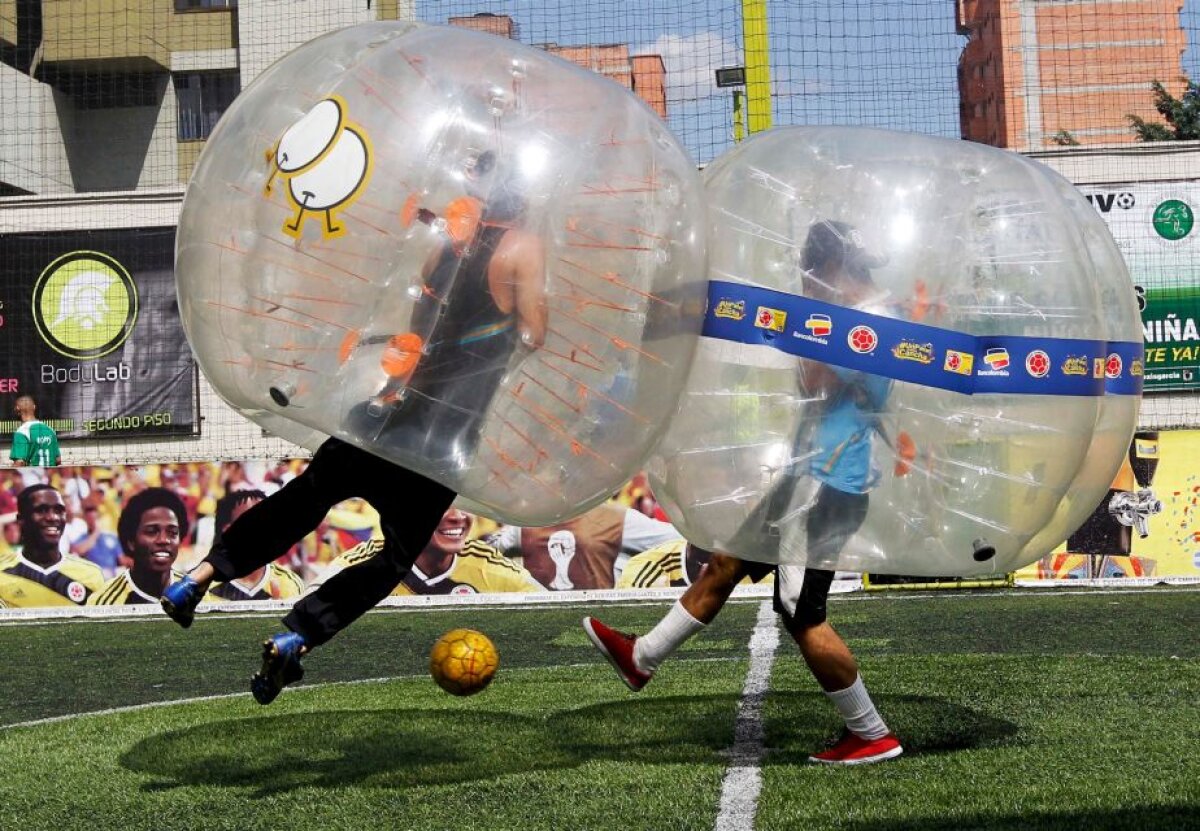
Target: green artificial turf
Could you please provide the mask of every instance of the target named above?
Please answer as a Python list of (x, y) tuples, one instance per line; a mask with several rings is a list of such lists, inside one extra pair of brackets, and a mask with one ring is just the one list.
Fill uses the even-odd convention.
[[(263, 708), (245, 693), (263, 637), (278, 627), (276, 619), (203, 616), (186, 632), (161, 619), (0, 626), (0, 726), (54, 720), (0, 730), (0, 829), (497, 829), (704, 829), (714, 827), (759, 602), (734, 602), (638, 696), (629, 693), (581, 634), (578, 608), (471, 608), (373, 613), (306, 659), (306, 681)], [(905, 742), (905, 756), (881, 765), (834, 769), (808, 765), (807, 755), (837, 735), (839, 720), (783, 634), (764, 707), (765, 739), (758, 829), (1200, 828), (1200, 591), (1159, 591), (1053, 594), (1026, 591), (924, 595), (859, 595), (831, 600), (831, 619), (853, 647), (880, 711)], [(427, 649), (443, 630), (463, 625), (487, 631), (501, 651), (501, 669), (492, 687), (466, 700), (445, 695), (426, 676)], [(644, 632), (667, 608), (660, 604), (604, 608), (602, 618), (620, 627)]]

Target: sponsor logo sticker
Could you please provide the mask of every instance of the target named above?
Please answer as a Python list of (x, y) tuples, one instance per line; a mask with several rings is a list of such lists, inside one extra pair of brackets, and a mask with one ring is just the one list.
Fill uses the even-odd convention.
[(974, 355), (970, 353), (957, 350), (947, 350), (943, 366), (944, 370), (950, 372), (962, 375), (971, 375), (973, 371), (974, 361)]
[(934, 356), (933, 343), (919, 343), (906, 340), (902, 340), (892, 348), (892, 353), (897, 359), (917, 362), (926, 365), (932, 363)]
[(1089, 359), (1085, 356), (1068, 356), (1062, 363), (1061, 370), (1064, 375), (1071, 376), (1087, 376), (1089, 373)]
[(714, 316), (720, 318), (725, 318), (739, 321), (745, 319), (745, 300), (736, 301), (726, 298), (722, 298), (717, 304), (714, 310)]
[(759, 307), (756, 314), (754, 326), (774, 332), (781, 332), (784, 330), (786, 321), (786, 312), (780, 310), (767, 307)]
[(1002, 370), (1006, 369), (1010, 366), (1011, 360), (1007, 349), (1002, 347), (994, 347), (988, 349), (984, 357), (984, 361), (990, 370)]
[(1051, 367), (1051, 362), (1047, 353), (1042, 350), (1034, 350), (1028, 354), (1025, 360), (1025, 368), (1029, 375), (1035, 378), (1041, 378), (1045, 377), (1049, 374)]
[(847, 335), (848, 346), (855, 352), (859, 354), (868, 354), (872, 352), (878, 347), (879, 341), (877, 333), (869, 326), (860, 324), (852, 328)]
[(833, 328), (831, 318), (824, 314), (814, 313), (810, 314), (804, 325), (811, 335), (815, 337), (826, 337), (831, 334)]

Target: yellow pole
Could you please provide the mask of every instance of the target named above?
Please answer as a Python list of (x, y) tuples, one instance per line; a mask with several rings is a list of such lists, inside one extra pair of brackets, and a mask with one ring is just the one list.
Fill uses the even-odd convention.
[(751, 134), (771, 128), (771, 111), (769, 57), (769, 43), (767, 27), (767, 0), (742, 0), (743, 27), (746, 79), (748, 129)]

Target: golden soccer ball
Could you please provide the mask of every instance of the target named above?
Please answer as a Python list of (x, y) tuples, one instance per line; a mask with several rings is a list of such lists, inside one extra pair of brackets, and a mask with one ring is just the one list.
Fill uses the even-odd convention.
[(442, 635), (434, 645), (430, 657), (430, 671), (433, 678), (440, 687), (453, 695), (466, 696), (474, 694), (485, 688), (492, 680), (498, 667), (499, 657), (495, 646), (487, 636), (477, 631), (468, 629), (454, 629)]

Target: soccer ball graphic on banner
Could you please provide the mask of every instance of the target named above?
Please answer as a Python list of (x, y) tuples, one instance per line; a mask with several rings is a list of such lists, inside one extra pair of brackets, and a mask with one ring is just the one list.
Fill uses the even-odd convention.
[(498, 667), (499, 656), (495, 646), (487, 636), (477, 631), (468, 629), (455, 629), (446, 633), (435, 643), (430, 655), (430, 673), (437, 684), (445, 691), (457, 696), (472, 695), (484, 689), (492, 680)]

